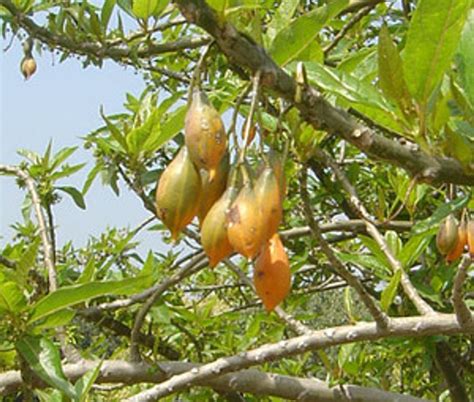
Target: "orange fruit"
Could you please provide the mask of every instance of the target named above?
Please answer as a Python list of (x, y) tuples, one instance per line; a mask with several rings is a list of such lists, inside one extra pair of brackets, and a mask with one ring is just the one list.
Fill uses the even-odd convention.
[(267, 243), (263, 244), (261, 252), (255, 262), (254, 275), (253, 279), (257, 294), (268, 312), (272, 311), (278, 304), (282, 302), (289, 292), (291, 287), (291, 275), (288, 257), (278, 234), (276, 232)]

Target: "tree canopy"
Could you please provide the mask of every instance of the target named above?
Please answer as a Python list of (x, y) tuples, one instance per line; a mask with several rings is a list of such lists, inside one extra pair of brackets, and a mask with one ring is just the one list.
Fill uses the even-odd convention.
[[(107, 75), (107, 60), (137, 71), (147, 85), (141, 94), (125, 93), (123, 110), (111, 115), (96, 105), (104, 124), (80, 139), (90, 155), (89, 165), (68, 162), (78, 147), (56, 149), (46, 143), (44, 154), (22, 149), (19, 165), (0, 164), (2, 180), (14, 179), (25, 196), (21, 221), (11, 222), (14, 232), (0, 251), (0, 395), (7, 401), (167, 400), (440, 401), (467, 402), (474, 399), (473, 289), (474, 215), (474, 5), (471, 0), (121, 0), (90, 1), (0, 0), (0, 15), (7, 52), (12, 43), (21, 42), (25, 53), (19, 67), (26, 80), (42, 80), (37, 62), (43, 53), (57, 53), (61, 61), (74, 58), (86, 68), (100, 68)], [(90, 186), (105, 185), (120, 198), (123, 187), (137, 196), (150, 218), (126, 228), (112, 227), (81, 245), (57, 236), (54, 208), (67, 197), (86, 213)], [(140, 234), (151, 231), (164, 245), (148, 250), (140, 244)], [(71, 175), (90, 169), (81, 189), (69, 183)]]

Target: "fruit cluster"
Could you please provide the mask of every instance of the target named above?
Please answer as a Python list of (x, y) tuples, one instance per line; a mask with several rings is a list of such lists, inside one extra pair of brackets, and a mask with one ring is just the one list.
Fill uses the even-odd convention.
[(204, 92), (199, 89), (194, 89), (192, 100), (185, 119), (185, 144), (160, 177), (156, 192), (156, 202), (157, 214), (170, 231), (172, 237), (175, 241), (183, 229), (197, 216), (199, 220), (201, 233), (201, 244), (209, 259), (211, 268), (235, 252), (249, 259), (255, 259), (254, 282), (257, 293), (268, 311), (273, 310), (286, 296), (291, 287), (289, 260), (277, 231), (282, 218), (282, 204), (286, 191), (286, 186), (282, 160), (277, 152), (273, 151), (263, 156), (264, 164), (255, 176), (246, 162), (240, 159), (231, 167), (229, 153), (227, 149), (227, 136), (220, 116), (210, 103)]
[(453, 215), (449, 215), (441, 224), (437, 234), (436, 241), (437, 247), (440, 253), (445, 256), (447, 262), (450, 263), (458, 259), (463, 253), (467, 247), (471, 257), (474, 257), (474, 221), (471, 220), (468, 222), (463, 218), (459, 224)]

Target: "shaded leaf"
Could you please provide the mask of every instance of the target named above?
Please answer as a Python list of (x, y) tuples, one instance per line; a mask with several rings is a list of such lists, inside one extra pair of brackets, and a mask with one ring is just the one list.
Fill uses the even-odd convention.
[(407, 36), (407, 42), (405, 47), (403, 60), (404, 74), (409, 90), (415, 99), (422, 105), (426, 105), (430, 96), (435, 88), (439, 84), (444, 73), (448, 67), (457, 48), (460, 37), (470, 6), (470, 0), (420, 0), (417, 5), (411, 21)]
[(86, 206), (85, 201), (83, 195), (79, 190), (74, 187), (70, 186), (60, 186), (55, 188), (58, 190), (64, 192), (71, 196), (71, 197), (77, 206), (82, 209), (86, 209)]
[(402, 271), (397, 271), (393, 276), (388, 285), (383, 291), (381, 297), (381, 308), (386, 312), (388, 311), (396, 295), (397, 291), (400, 282)]
[(25, 336), (16, 343), (16, 349), (25, 360), (33, 371), (46, 383), (55, 388), (60, 390), (71, 399), (75, 399), (76, 395), (74, 387), (67, 381), (62, 369), (59, 351), (49, 339), (41, 337), (31, 336)]

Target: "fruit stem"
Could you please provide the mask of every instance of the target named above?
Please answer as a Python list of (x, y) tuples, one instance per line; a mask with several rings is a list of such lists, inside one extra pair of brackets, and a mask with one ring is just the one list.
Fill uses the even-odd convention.
[(246, 121), (245, 132), (244, 138), (243, 145), (240, 152), (239, 160), (239, 164), (243, 163), (248, 145), (248, 141), (250, 133), (252, 126), (253, 118), (256, 108), (258, 104), (259, 90), (260, 79), (262, 71), (258, 70), (253, 78), (253, 94), (249, 114)]
[(238, 114), (240, 107), (252, 88), (252, 83), (247, 83), (236, 101), (230, 127), (229, 126), (228, 135), (232, 135), (233, 140), (234, 144), (234, 148), (235, 148), (238, 155), (240, 149), (236, 129)]
[(203, 69), (204, 71), (205, 66), (205, 62), (211, 48), (215, 42), (213, 39), (203, 50), (197, 63), (192, 76), (188, 94), (188, 109), (190, 106), (192, 101), (193, 93), (195, 88), (200, 89), (201, 85), (201, 73)]

